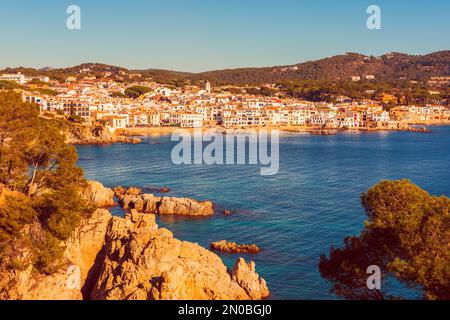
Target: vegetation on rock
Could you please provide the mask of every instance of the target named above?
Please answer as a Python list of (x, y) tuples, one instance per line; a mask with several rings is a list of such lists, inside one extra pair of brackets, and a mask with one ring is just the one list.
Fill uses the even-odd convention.
[[(30, 241), (30, 251), (34, 253), (30, 261), (39, 271), (47, 273), (53, 272), (51, 267), (62, 255), (61, 241), (68, 239), (79, 224), (81, 218), (90, 214), (91, 210), (80, 195), (80, 189), (86, 186), (82, 171), (77, 165), (77, 153), (73, 146), (67, 145), (59, 123), (55, 121), (43, 119), (39, 117), (37, 106), (23, 102), (21, 96), (12, 92), (2, 92), (0, 96), (0, 182), (2, 188), (0, 198), (0, 245), (3, 250), (14, 243), (19, 237), (28, 237)], [(38, 224), (35, 233), (21, 233), (22, 229), (27, 225), (34, 222)], [(0, 260), (8, 259), (6, 255), (0, 254)]]

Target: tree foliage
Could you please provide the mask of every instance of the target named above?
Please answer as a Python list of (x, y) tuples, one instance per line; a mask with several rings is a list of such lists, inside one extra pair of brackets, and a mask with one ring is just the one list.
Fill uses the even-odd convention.
[(135, 86), (128, 88), (125, 90), (125, 94), (127, 97), (135, 99), (146, 93), (151, 92), (151, 88), (144, 86)]
[(332, 289), (336, 294), (349, 299), (377, 299), (394, 298), (387, 292), (368, 290), (366, 286), (367, 275), (366, 271), (368, 266), (375, 265), (380, 267), (384, 276), (391, 276), (409, 287), (423, 290), (424, 299), (450, 299), (450, 199), (444, 196), (438, 197), (432, 196), (407, 180), (400, 181), (384, 181), (375, 186), (362, 196), (362, 205), (369, 218), (364, 230), (359, 237), (350, 237), (346, 239), (343, 248), (331, 248), (329, 257), (322, 255), (319, 267), (322, 276), (333, 284)]
[[(4, 199), (0, 198), (0, 245), (4, 245), (18, 237), (23, 227), (33, 221), (38, 222), (45, 236), (34, 238), (33, 250), (36, 254), (35, 267), (40, 271), (49, 272), (50, 265), (46, 263), (54, 262), (57, 256), (62, 254), (61, 241), (70, 237), (74, 230), (79, 224), (81, 218), (90, 214), (90, 209), (80, 195), (80, 189), (86, 186), (82, 171), (77, 165), (77, 154), (75, 148), (66, 144), (61, 124), (57, 121), (40, 118), (35, 105), (23, 102), (20, 95), (9, 92), (0, 93), (0, 183), (3, 190), (0, 195), (5, 194)], [(51, 244), (53, 249), (47, 246)]]

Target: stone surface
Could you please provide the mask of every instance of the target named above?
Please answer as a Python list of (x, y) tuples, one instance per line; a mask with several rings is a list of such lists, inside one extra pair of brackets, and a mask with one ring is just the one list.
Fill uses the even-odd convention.
[(223, 241), (214, 242), (210, 244), (210, 249), (216, 251), (231, 253), (251, 253), (253, 254), (258, 253), (261, 251), (259, 247), (257, 245), (253, 244), (244, 244), (238, 245), (237, 243), (233, 242), (229, 242), (225, 240), (221, 240)]
[(258, 274), (255, 271), (255, 264), (253, 261), (247, 264), (244, 259), (240, 258), (236, 263), (232, 271), (232, 276), (233, 280), (237, 282), (253, 300), (258, 300), (269, 296), (270, 294), (269, 290), (264, 279), (260, 278)]
[[(16, 239), (0, 259), (0, 300), (69, 300), (90, 299), (127, 300), (131, 299), (150, 300), (182, 299), (191, 300), (201, 300), (222, 299), (226, 300), (261, 299), (270, 295), (265, 283), (256, 272), (254, 263), (247, 264), (244, 260), (239, 260), (232, 271), (228, 270), (220, 258), (212, 252), (196, 244), (175, 239), (168, 229), (159, 229), (153, 214), (140, 213), (137, 209), (131, 209), (124, 218), (111, 216), (109, 210), (97, 209), (90, 218), (83, 220), (70, 239), (61, 244), (65, 248), (63, 261), (56, 261), (57, 266), (61, 265), (53, 275), (38, 274), (33, 268), (29, 240), (25, 237)], [(198, 202), (188, 199), (175, 200), (168, 198), (170, 205), (166, 203), (168, 212), (175, 210), (201, 210), (197, 208)], [(155, 210), (164, 199), (145, 194), (137, 203), (143, 202), (144, 209)], [(41, 223), (35, 222), (25, 227), (22, 233), (27, 236), (42, 233)]]
[(102, 209), (97, 209), (89, 219), (83, 219), (80, 226), (75, 231), (73, 235), (66, 243), (65, 257), (69, 260), (71, 265), (77, 266), (81, 271), (81, 282), (84, 283), (105, 243), (105, 238), (108, 226), (112, 216), (109, 211)]
[(68, 122), (67, 124), (66, 137), (67, 135), (66, 143), (70, 144), (81, 145), (106, 144), (122, 143), (131, 144), (138, 144), (142, 141), (140, 138), (130, 137), (118, 134), (110, 133), (108, 129), (102, 126), (94, 126), (83, 124), (77, 124)]
[[(176, 299), (199, 300), (222, 299), (232, 300), (251, 299), (261, 299), (270, 295), (264, 282), (256, 273), (253, 265), (238, 265), (232, 277), (219, 257), (213, 253), (195, 244), (175, 239), (170, 231), (157, 228), (153, 215), (138, 214), (133, 212), (123, 218), (114, 217), (107, 233), (106, 252), (99, 277), (91, 296), (92, 299), (107, 300), (171, 300)], [(152, 216), (152, 220), (147, 222), (145, 226), (140, 223)]]
[(164, 215), (175, 215), (198, 216), (209, 216), (214, 215), (214, 207), (212, 201), (199, 201), (187, 198), (163, 197), (158, 197), (151, 194), (136, 194), (139, 189), (130, 191), (124, 191), (123, 188), (117, 188), (116, 194), (119, 198), (119, 203), (125, 210), (134, 209), (140, 212)]
[[(101, 251), (104, 243), (107, 228), (111, 219), (111, 215), (107, 210), (99, 209), (92, 214), (91, 218), (83, 220), (80, 226), (75, 231), (73, 236), (65, 243), (66, 249), (64, 255), (65, 258), (59, 271), (51, 275), (38, 274), (33, 268), (29, 259), (30, 255), (29, 250), (26, 246), (21, 246), (21, 241), (16, 241), (13, 249), (16, 253), (16, 257), (23, 267), (13, 270), (0, 266), (0, 300), (79, 300), (83, 299), (82, 288), (85, 284), (87, 278), (94, 265), (94, 262)], [(29, 229), (40, 227), (31, 225), (23, 232), (34, 232)]]
[(114, 196), (114, 192), (110, 189), (105, 187), (100, 183), (96, 181), (87, 181), (87, 187), (83, 190), (82, 195), (90, 204), (96, 207), (100, 208), (111, 207), (115, 205)]
[(163, 197), (161, 200), (161, 203), (158, 209), (158, 214), (165, 215), (180, 215), (203, 216), (207, 216), (214, 215), (213, 203), (210, 201), (197, 201), (192, 199), (184, 198)]

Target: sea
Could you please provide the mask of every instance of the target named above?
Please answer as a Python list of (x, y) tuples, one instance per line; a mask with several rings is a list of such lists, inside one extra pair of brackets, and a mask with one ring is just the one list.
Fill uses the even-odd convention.
[[(257, 272), (265, 279), (272, 294), (270, 299), (341, 299), (330, 292), (331, 285), (321, 277), (318, 268), (320, 256), (329, 252), (331, 246), (340, 247), (346, 237), (360, 234), (367, 218), (360, 204), (360, 195), (381, 180), (407, 178), (432, 194), (450, 196), (450, 126), (434, 126), (431, 133), (393, 132), (389, 131), (367, 132), (347, 132), (332, 136), (314, 136), (307, 133), (284, 133), (280, 135), (279, 146), (280, 165), (278, 175), (262, 176), (258, 165), (175, 165), (171, 159), (171, 151), (177, 143), (168, 135), (156, 135), (144, 137), (142, 143), (137, 145), (122, 144), (78, 146), (79, 164), (83, 169), (87, 178), (99, 181), (109, 187), (120, 186), (137, 186), (149, 193), (157, 193), (159, 188), (166, 186), (171, 189), (170, 196), (183, 197), (215, 201), (216, 215), (209, 218), (175, 217), (157, 217), (158, 224), (172, 231), (177, 238), (207, 247), (213, 241), (226, 240), (247, 244), (257, 244), (263, 251), (256, 255), (239, 255), (220, 254), (225, 264), (231, 268), (239, 256), (255, 261)], [(386, 285), (391, 293), (413, 298), (420, 298), (420, 289), (405, 287), (392, 279)], [(113, 215), (122, 215), (120, 208), (112, 208)], [(223, 215), (223, 209), (233, 211), (230, 216)]]

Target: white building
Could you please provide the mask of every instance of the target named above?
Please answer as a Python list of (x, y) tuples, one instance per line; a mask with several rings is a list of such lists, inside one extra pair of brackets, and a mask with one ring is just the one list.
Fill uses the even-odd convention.
[(3, 74), (0, 76), (0, 80), (7, 81), (12, 81), (17, 83), (21, 85), (25, 84), (26, 80), (26, 78), (23, 74), (19, 73), (15, 74)]
[(152, 111), (154, 112), (149, 112), (147, 116), (148, 116), (148, 125), (155, 127), (159, 127), (161, 124), (161, 118), (160, 113), (156, 112)]
[(180, 127), (187, 128), (199, 128), (203, 127), (203, 117), (201, 114), (185, 112), (178, 112), (170, 114), (169, 122), (173, 124), (180, 125)]

